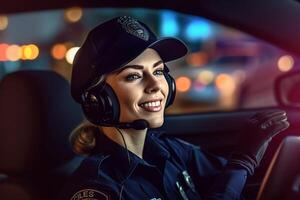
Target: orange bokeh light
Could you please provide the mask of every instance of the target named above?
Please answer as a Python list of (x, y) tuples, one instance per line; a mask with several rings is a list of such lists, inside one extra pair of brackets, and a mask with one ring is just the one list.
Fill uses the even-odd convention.
[(51, 51), (52, 56), (56, 59), (59, 60), (63, 59), (65, 57), (67, 50), (66, 46), (62, 44), (57, 44), (55, 45), (54, 45)]
[(192, 53), (188, 55), (186, 59), (187, 59), (187, 63), (192, 66), (196, 67), (200, 67), (207, 63), (208, 59), (208, 55), (204, 52), (195, 52), (197, 53)]
[(4, 15), (0, 15), (0, 30), (5, 30), (7, 28), (8, 24), (8, 17)]
[(6, 61), (7, 60), (6, 51), (9, 46), (10, 45), (6, 44), (2, 43), (4, 44), (0, 44), (0, 61)]
[(223, 95), (228, 96), (232, 95), (236, 88), (236, 85), (234, 80), (230, 75), (226, 74), (220, 74), (216, 77), (215, 82), (216, 86)]
[(280, 57), (278, 61), (278, 67), (280, 71), (285, 72), (290, 71), (294, 66), (294, 61), (293, 57), (289, 55), (285, 55), (285, 56)]
[(67, 9), (65, 12), (65, 17), (67, 21), (75, 23), (73, 22), (75, 22), (79, 21), (82, 17), (83, 13), (82, 8), (78, 7), (74, 7)]
[(191, 82), (190, 78), (183, 76), (176, 79), (176, 86), (177, 90), (181, 92), (185, 92), (189, 90), (191, 86)]

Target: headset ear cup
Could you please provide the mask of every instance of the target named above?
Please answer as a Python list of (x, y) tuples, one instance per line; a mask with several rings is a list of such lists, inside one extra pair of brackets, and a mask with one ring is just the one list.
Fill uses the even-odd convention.
[(106, 98), (106, 102), (105, 106), (106, 112), (105, 112), (107, 116), (105, 116), (110, 123), (112, 123), (119, 122), (120, 112), (120, 106), (118, 98), (113, 89), (109, 84), (106, 84), (104, 90), (104, 95)]
[(176, 94), (176, 86), (174, 78), (168, 73), (165, 73), (165, 78), (167, 82), (169, 89), (169, 91), (166, 103), (166, 108), (173, 104)]
[(87, 119), (94, 124), (99, 125), (101, 125), (118, 121), (119, 119), (120, 108), (118, 100), (112, 88), (107, 84), (104, 85), (95, 87), (85, 94), (84, 99), (85, 99), (83, 105), (82, 103), (82, 108)]
[(102, 115), (98, 113), (103, 113), (103, 101), (97, 97), (99, 95), (96, 95), (91, 92), (86, 92), (84, 95), (84, 100), (82, 104), (81, 103), (83, 111), (87, 119), (94, 124), (98, 124), (99, 122), (99, 115)]

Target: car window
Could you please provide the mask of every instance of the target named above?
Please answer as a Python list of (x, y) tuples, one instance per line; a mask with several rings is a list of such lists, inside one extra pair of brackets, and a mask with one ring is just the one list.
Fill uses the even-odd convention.
[(98, 24), (114, 17), (122, 15), (130, 15), (144, 21), (161, 37), (178, 37), (186, 43), (189, 49), (188, 55), (182, 59), (167, 63), (176, 82), (177, 92), (174, 104), (166, 110), (168, 114), (181, 114), (199, 112), (222, 111), (228, 111), (246, 108), (253, 108), (276, 105), (273, 92), (274, 79), (281, 74), (298, 67), (298, 58), (278, 48), (244, 33), (197, 16), (183, 14), (168, 10), (137, 9), (111, 9), (107, 8), (85, 9), (75, 7), (64, 10), (48, 11), (6, 15), (0, 15), (0, 80), (5, 75), (14, 71), (31, 69), (38, 70), (54, 70), (70, 81), (72, 66), (71, 64), (75, 54), (89, 30)]

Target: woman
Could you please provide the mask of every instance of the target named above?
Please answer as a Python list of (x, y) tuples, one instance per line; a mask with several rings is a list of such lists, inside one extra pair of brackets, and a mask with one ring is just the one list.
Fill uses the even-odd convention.
[(285, 113), (281, 111), (268, 112), (255, 115), (247, 124), (247, 132), (259, 131), (258, 136), (249, 133), (247, 140), (241, 140), (241, 148), (227, 160), (212, 155), (195, 146), (159, 133), (152, 132), (147, 129), (161, 127), (164, 121), (164, 109), (171, 104), (175, 96), (175, 84), (173, 79), (168, 73), (168, 68), (164, 63), (184, 56), (188, 50), (180, 40), (173, 38), (158, 39), (155, 35), (145, 24), (130, 17), (122, 16), (108, 21), (98, 26), (91, 31), (77, 54), (74, 61), (71, 84), (72, 95), (77, 102), (81, 104), (86, 117), (92, 124), (86, 123), (82, 125), (72, 133), (71, 141), (76, 152), (89, 155), (73, 175), (63, 191), (62, 199), (174, 199), (239, 199), (248, 175), (253, 174), (253, 170), (258, 164), (270, 138), (274, 135), (287, 128), (288, 124)]

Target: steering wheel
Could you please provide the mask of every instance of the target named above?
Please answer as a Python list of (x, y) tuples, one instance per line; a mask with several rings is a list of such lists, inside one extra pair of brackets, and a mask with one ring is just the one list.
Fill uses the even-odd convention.
[(279, 147), (273, 158), (269, 167), (262, 182), (262, 184), (258, 193), (257, 200), (274, 200), (278, 199), (283, 200), (300, 200), (300, 136), (290, 136), (285, 138)]

